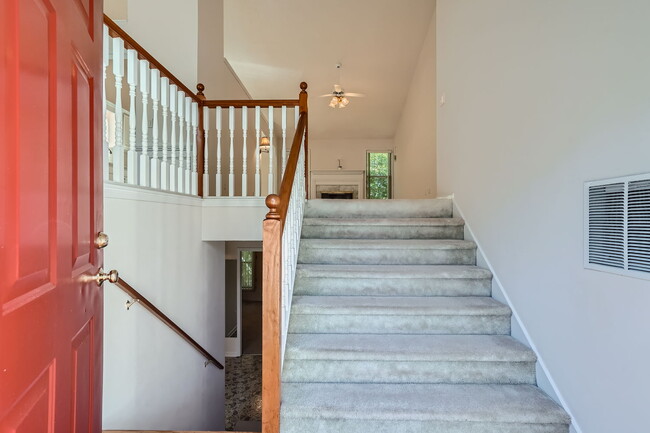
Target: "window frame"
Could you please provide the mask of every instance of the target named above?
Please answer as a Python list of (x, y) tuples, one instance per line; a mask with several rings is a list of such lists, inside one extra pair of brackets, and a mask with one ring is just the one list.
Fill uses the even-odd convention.
[[(370, 182), (371, 178), (388, 178), (388, 197), (379, 199), (375, 199), (373, 200), (393, 199), (393, 189), (394, 167), (394, 155), (393, 150), (366, 150), (366, 162), (365, 185), (365, 199), (374, 199), (370, 197)], [(370, 154), (388, 154), (389, 160), (389, 164), (388, 166), (389, 172), (388, 176), (372, 176), (370, 173)]]

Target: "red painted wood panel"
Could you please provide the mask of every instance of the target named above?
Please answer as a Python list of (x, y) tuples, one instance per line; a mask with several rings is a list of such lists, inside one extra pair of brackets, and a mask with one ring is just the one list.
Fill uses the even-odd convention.
[(101, 40), (92, 37), (100, 34), (102, 0), (4, 0), (0, 5), (0, 43), (5, 50), (0, 66), (0, 433), (101, 432), (102, 291), (93, 283), (82, 282), (81, 277), (97, 273), (104, 256), (93, 247), (94, 235), (102, 229), (101, 128)]

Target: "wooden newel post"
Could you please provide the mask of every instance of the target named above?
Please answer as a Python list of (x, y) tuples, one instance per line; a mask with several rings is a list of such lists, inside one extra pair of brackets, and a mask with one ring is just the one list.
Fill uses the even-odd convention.
[[(308, 119), (307, 119), (305, 131), (305, 138), (304, 142), (305, 150), (305, 181), (306, 197), (309, 198), (309, 166), (308, 143)], [(306, 90), (308, 86), (306, 82), (301, 82), (300, 85), (301, 91), (299, 95), (299, 100), (300, 114), (305, 113), (306, 116), (308, 112), (308, 94)]]
[(282, 227), (280, 208), (281, 200), (278, 195), (272, 194), (266, 197), (266, 204), (269, 210), (263, 223), (263, 323), (262, 372), (262, 433), (279, 433), (281, 392), (281, 309)]
[(204, 154), (205, 146), (204, 115), (203, 114), (204, 107), (203, 102), (206, 98), (203, 92), (205, 90), (205, 86), (200, 82), (197, 86), (197, 96), (200, 100), (198, 108), (198, 119), (197, 142), (197, 170), (198, 196), (203, 197), (204, 192), (203, 184), (204, 164), (205, 152)]

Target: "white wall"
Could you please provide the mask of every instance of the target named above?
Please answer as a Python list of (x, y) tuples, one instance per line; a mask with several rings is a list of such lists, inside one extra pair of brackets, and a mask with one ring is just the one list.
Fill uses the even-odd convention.
[(224, 60), (224, 21), (223, 0), (131, 0), (109, 0), (105, 1), (104, 12), (112, 18), (120, 20), (120, 26), (186, 85), (189, 89), (194, 90), (197, 83), (202, 82), (206, 87), (205, 94), (208, 99), (250, 99), (247, 92)]
[(492, 0), (437, 0), (437, 95), (446, 95), (446, 104), (438, 110), (438, 194), (453, 193), (526, 328), (567, 406), (584, 433), (645, 432), (648, 428), (647, 391), (650, 387), (648, 370), (650, 317), (650, 282), (583, 269), (583, 182), (590, 180), (650, 171), (650, 59), (648, 52), (650, 3), (645, 0), (608, 1), (604, 0)]
[(395, 198), (427, 198), (436, 197), (436, 106), (436, 16), (434, 12), (424, 40), (417, 65), (412, 78), (407, 99), (404, 105), (394, 138), (396, 158), (395, 164), (395, 180), (394, 184)]
[(344, 170), (366, 170), (366, 150), (384, 151), (388, 150), (392, 151), (394, 147), (394, 143), (392, 139), (339, 139), (335, 140), (309, 140), (309, 157), (311, 170), (336, 170), (340, 158)]
[[(111, 241), (106, 249), (105, 268), (118, 270), (121, 277), (144, 295), (222, 363), (224, 359), (224, 282), (225, 242), (201, 242), (201, 199), (137, 189), (128, 186), (108, 184), (105, 189), (105, 229)], [(211, 365), (204, 367), (204, 358), (170, 329), (138, 304), (126, 311), (125, 304), (129, 297), (114, 285), (105, 284), (104, 391), (103, 429), (184, 430), (222, 430), (224, 426), (224, 372)]]
[(197, 82), (198, 72), (198, 0), (184, 0), (180, 2), (176, 0), (128, 0), (128, 20), (119, 24), (122, 28), (188, 87), (194, 91)]

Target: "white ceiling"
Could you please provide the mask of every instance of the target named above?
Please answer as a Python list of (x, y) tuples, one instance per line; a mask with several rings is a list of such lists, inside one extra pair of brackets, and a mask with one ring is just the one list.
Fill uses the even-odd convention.
[[(254, 99), (296, 98), (300, 83), (305, 80), (309, 85), (310, 138), (316, 139), (369, 138), (393, 138), (428, 26), (435, 8), (435, 0), (225, 0), (225, 56)], [(328, 108), (329, 99), (317, 96), (332, 91), (333, 84), (338, 81), (338, 72), (335, 66), (339, 61), (343, 64), (341, 84), (346, 91), (366, 94), (366, 98), (352, 98), (349, 106), (343, 109)]]

